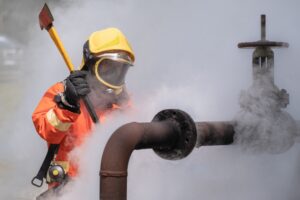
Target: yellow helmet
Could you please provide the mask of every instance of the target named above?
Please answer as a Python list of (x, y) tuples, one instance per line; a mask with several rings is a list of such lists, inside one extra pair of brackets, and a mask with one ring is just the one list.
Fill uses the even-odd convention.
[(132, 62), (134, 62), (135, 58), (135, 56), (130, 44), (129, 43), (125, 36), (119, 29), (115, 28), (108, 28), (103, 30), (97, 31), (91, 34), (88, 39), (84, 46), (83, 59), (80, 69), (84, 67), (86, 61), (101, 54), (109, 52), (122, 51), (128, 53), (130, 57)]

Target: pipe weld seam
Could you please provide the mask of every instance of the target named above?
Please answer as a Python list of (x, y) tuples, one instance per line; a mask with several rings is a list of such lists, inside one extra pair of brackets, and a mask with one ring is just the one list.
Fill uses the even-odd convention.
[(105, 170), (101, 170), (100, 173), (101, 176), (108, 177), (127, 177), (128, 174), (127, 171), (113, 171)]

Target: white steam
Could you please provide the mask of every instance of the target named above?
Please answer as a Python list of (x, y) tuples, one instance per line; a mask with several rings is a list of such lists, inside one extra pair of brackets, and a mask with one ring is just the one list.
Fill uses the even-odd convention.
[[(256, 41), (259, 37), (259, 16), (263, 13), (267, 15), (267, 39), (288, 41), (291, 45), (289, 49), (275, 51), (275, 84), (288, 90), (291, 97), (287, 111), (296, 119), (300, 119), (300, 94), (298, 85), (300, 74), (298, 66), (300, 47), (298, 20), (300, 16), (298, 9), (300, 5), (296, 0), (281, 1), (277, 0), (182, 1), (176, 0), (171, 1), (109, 0), (100, 1), (96, 0), (87, 1), (65, 0), (63, 4), (58, 4), (53, 1), (48, 2), (55, 19), (54, 24), (76, 67), (80, 64), (83, 44), (91, 32), (113, 26), (120, 28), (128, 38), (134, 49), (137, 59), (134, 67), (128, 72), (127, 87), (132, 96), (134, 107), (130, 113), (115, 113), (108, 117), (107, 122), (99, 127), (80, 149), (76, 150), (73, 155), (80, 158), (81, 174), (68, 188), (61, 200), (98, 199), (100, 159), (103, 148), (111, 133), (125, 123), (133, 121), (151, 121), (152, 117), (162, 109), (177, 108), (186, 111), (197, 121), (214, 121), (231, 120), (239, 110), (238, 98), (241, 90), (249, 87), (251, 83), (251, 51), (237, 49), (236, 44), (243, 41)], [(246, 154), (235, 146), (202, 147), (193, 151), (191, 155), (185, 159), (176, 162), (162, 160), (150, 150), (138, 151), (134, 152), (129, 164), (128, 191), (128, 199), (133, 200), (139, 199), (148, 200), (158, 199), (173, 200), (189, 199), (262, 200), (296, 200), (300, 199), (299, 144), (295, 144), (288, 150), (281, 154)], [(55, 82), (63, 80), (68, 74), (66, 67), (46, 31), (40, 32), (37, 15), (44, 2), (33, 1), (27, 14), (37, 13), (29, 20), (18, 10), (11, 11), (18, 19), (33, 22), (27, 26), (31, 37), (27, 37), (26, 56), (20, 68), (23, 73), (18, 90), (21, 97), (17, 97), (19, 104), (18, 110), (14, 108), (10, 110), (11, 116), (1, 122), (0, 170), (0, 199), (31, 200), (47, 188), (34, 188), (30, 183), (31, 179), (37, 172), (46, 153), (46, 144), (35, 132), (31, 120), (31, 114), (46, 89)], [(293, 119), (281, 110), (277, 116), (272, 112), (266, 115), (267, 126), (260, 119), (258, 128), (263, 128), (262, 134), (273, 126), (280, 136), (276, 137), (275, 144), (283, 142), (280, 152), (290, 147), (291, 140), (281, 140), (282, 131), (288, 135), (286, 127), (293, 127)], [(253, 106), (252, 99), (261, 92), (255, 88), (244, 93)], [(16, 89), (12, 87), (1, 90), (1, 105), (6, 108), (9, 100), (5, 100), (6, 91)], [(253, 127), (253, 113), (241, 113), (242, 117), (251, 118), (248, 123)], [(272, 138), (264, 141), (266, 145), (270, 144), (268, 152), (273, 152)], [(264, 144), (249, 143), (260, 151)], [(288, 124), (280, 126), (282, 120), (289, 120)], [(274, 124), (273, 118), (279, 123)], [(260, 107), (254, 112), (260, 112)]]
[(282, 102), (282, 98), (280, 98), (280, 91), (272, 82), (268, 81), (269, 78), (266, 73), (266, 77), (260, 77), (260, 80), (255, 80), (251, 87), (247, 90), (241, 92), (240, 101), (241, 111), (236, 115), (235, 120), (237, 124), (235, 128), (236, 133), (235, 138), (235, 144), (241, 144), (244, 149), (256, 152), (282, 153), (287, 150), (293, 145), (296, 138), (299, 135), (296, 122), (289, 113), (281, 109)]

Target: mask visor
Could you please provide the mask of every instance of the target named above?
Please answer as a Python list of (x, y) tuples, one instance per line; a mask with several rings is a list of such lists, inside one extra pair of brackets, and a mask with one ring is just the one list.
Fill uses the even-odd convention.
[(125, 84), (125, 78), (129, 67), (133, 65), (129, 62), (125, 60), (121, 59), (116, 60), (108, 58), (101, 58), (95, 65), (95, 70), (96, 76), (99, 80), (101, 82), (107, 83), (115, 88), (120, 87)]

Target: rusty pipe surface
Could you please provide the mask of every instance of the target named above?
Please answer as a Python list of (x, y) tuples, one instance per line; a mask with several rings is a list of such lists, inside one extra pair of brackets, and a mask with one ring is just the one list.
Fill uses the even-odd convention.
[(151, 123), (131, 123), (124, 125), (115, 131), (107, 143), (102, 156), (100, 175), (100, 200), (126, 200), (127, 196), (127, 169), (130, 156), (134, 149), (140, 149), (153, 148), (156, 153), (160, 156), (167, 159), (179, 159), (188, 155), (194, 147), (196, 142), (196, 128), (193, 121), (185, 112), (178, 110), (164, 110), (156, 115)]
[(196, 147), (214, 145), (228, 145), (233, 143), (234, 139), (235, 130), (234, 129), (234, 123), (236, 122), (228, 121), (226, 122), (196, 122), (197, 136), (197, 138)]
[[(141, 149), (149, 147), (149, 149), (151, 145), (156, 146), (162, 146), (162, 147), (174, 144), (176, 136), (178, 133), (178, 129), (169, 122), (155, 122), (151, 123), (133, 123), (127, 124), (119, 128), (112, 136), (109, 140), (104, 151), (101, 164), (101, 169), (100, 173), (101, 177), (100, 186), (100, 200), (125, 200), (127, 195), (127, 169), (129, 160), (132, 152), (135, 148)], [(146, 143), (145, 146), (141, 144)]]

